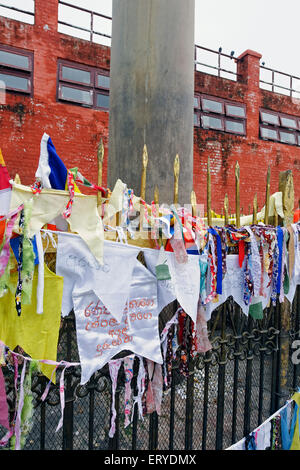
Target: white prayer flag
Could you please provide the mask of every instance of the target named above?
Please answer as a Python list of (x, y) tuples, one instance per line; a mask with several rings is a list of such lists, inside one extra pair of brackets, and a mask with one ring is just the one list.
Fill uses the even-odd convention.
[(101, 368), (119, 352), (127, 350), (160, 364), (163, 362), (161, 352), (158, 324), (157, 293), (157, 283), (155, 278), (140, 262), (136, 260), (130, 291), (129, 299), (119, 322), (115, 319), (93, 291), (79, 292), (73, 292), (73, 299), (76, 323), (77, 340), (82, 371), (81, 376), (81, 384), (85, 384), (94, 372)]
[(294, 267), (292, 275), (290, 279), (289, 291), (286, 295), (286, 296), (290, 303), (292, 303), (294, 298), (296, 289), (298, 287), (296, 286), (300, 284), (300, 247), (299, 236), (297, 228), (297, 224), (291, 224), (292, 228), (294, 232)]
[(196, 325), (198, 303), (200, 292), (200, 278), (199, 255), (188, 255), (188, 259), (187, 263), (177, 263), (174, 253), (170, 253), (173, 255), (168, 258), (168, 264), (177, 300), (182, 308), (191, 318)]
[[(218, 301), (216, 302), (211, 301), (205, 305), (205, 309), (206, 313), (205, 318), (208, 321), (211, 317), (212, 312), (218, 307), (225, 302), (228, 297), (232, 296), (234, 300), (241, 308), (244, 313), (248, 316), (249, 309), (249, 305), (246, 305), (244, 301), (244, 278), (243, 269), (239, 265), (239, 259), (238, 255), (227, 255), (226, 260), (227, 270), (222, 283), (222, 295), (218, 294)], [(267, 287), (269, 279), (266, 272), (264, 272), (263, 283), (263, 292), (265, 293), (265, 297), (257, 297), (253, 303), (262, 302), (263, 309), (266, 308), (269, 302), (271, 291), (271, 286)], [(208, 276), (207, 285), (210, 285), (210, 272), (208, 268)]]
[(72, 294), (74, 289), (77, 294), (91, 290), (99, 297), (105, 306), (119, 322), (122, 317), (125, 305), (128, 300), (133, 271), (139, 249), (131, 246), (113, 242), (104, 242), (103, 264), (100, 265), (85, 243), (79, 236), (62, 233), (58, 233), (58, 237), (56, 273), (64, 277), (64, 286), (62, 306), (62, 316), (67, 316), (73, 307)]
[[(177, 262), (174, 253), (165, 251), (164, 254), (166, 258), (172, 280), (158, 281), (158, 305), (161, 310), (176, 298), (182, 308), (192, 319), (195, 323), (197, 316), (197, 309), (200, 292), (200, 278), (199, 255), (188, 255), (188, 262), (183, 264)], [(145, 250), (144, 253), (146, 263), (151, 272), (155, 272), (155, 267), (158, 262), (159, 252), (158, 250)]]
[[(176, 299), (176, 297), (173, 284), (171, 280), (157, 280), (158, 309), (160, 313), (165, 307)], [(158, 263), (159, 255), (159, 250), (153, 250), (147, 249), (149, 250), (144, 250), (144, 258), (147, 266), (153, 275), (157, 275), (156, 274), (155, 268)], [(170, 256), (170, 252), (163, 252), (166, 260)]]

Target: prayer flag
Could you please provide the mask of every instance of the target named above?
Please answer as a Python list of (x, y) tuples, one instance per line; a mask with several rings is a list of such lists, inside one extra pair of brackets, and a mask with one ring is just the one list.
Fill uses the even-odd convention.
[(35, 176), (37, 180), (41, 181), (43, 187), (46, 188), (65, 190), (67, 178), (67, 169), (63, 162), (58, 155), (50, 137), (50, 136), (44, 133), (41, 140), (40, 148), (40, 152), (39, 163)]
[(6, 215), (9, 211), (10, 202), (11, 194), (11, 185), (9, 181), (10, 179), (1, 150), (0, 148), (0, 217)]

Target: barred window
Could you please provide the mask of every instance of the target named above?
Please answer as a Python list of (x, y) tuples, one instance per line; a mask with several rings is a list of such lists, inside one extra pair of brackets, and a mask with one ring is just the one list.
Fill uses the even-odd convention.
[(63, 60), (58, 60), (58, 85), (57, 96), (58, 100), (75, 104), (82, 106), (105, 110), (109, 110), (109, 90), (110, 80), (108, 71), (75, 63), (68, 62)]
[(246, 106), (243, 104), (226, 100), (220, 98), (204, 95), (194, 95), (194, 124), (196, 127), (200, 127), (204, 129), (209, 129), (241, 135), (246, 135)]
[(286, 144), (293, 145), (300, 145), (300, 122), (299, 117), (292, 116), (264, 109), (260, 109), (260, 137), (265, 140), (269, 140), (276, 141)]
[(6, 91), (32, 95), (33, 89), (33, 53), (25, 50), (4, 45), (0, 45), (0, 81), (4, 83), (5, 89)]

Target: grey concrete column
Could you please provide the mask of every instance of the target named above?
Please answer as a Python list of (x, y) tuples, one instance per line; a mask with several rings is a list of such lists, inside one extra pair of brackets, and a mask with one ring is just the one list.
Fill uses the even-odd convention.
[(147, 182), (146, 199), (149, 204), (153, 200), (154, 186), (158, 185), (160, 203), (171, 203), (173, 196), (173, 170), (174, 160), (177, 153), (180, 157), (179, 203), (189, 203), (193, 180), (193, 107), (194, 85), (194, 0), (113, 0), (111, 62), (108, 179), (108, 184), (112, 189), (117, 178), (121, 178), (136, 194), (140, 195), (143, 145), (147, 145), (149, 160), (147, 172)]

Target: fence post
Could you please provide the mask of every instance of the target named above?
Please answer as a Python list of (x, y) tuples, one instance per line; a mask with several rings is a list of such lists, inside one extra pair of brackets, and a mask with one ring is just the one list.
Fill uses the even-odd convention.
[[(73, 397), (72, 378), (72, 374), (69, 374), (66, 370), (66, 375), (65, 382), (66, 380), (65, 397), (65, 404), (63, 426), (63, 450), (73, 450)], [(74, 323), (74, 316), (66, 319), (66, 333), (67, 341), (66, 360), (71, 363), (72, 360), (72, 334), (74, 331), (75, 326)]]
[(251, 415), (252, 409), (251, 405), (252, 393), (252, 384), (253, 362), (254, 355), (253, 350), (253, 333), (252, 331), (254, 326), (254, 322), (253, 318), (249, 314), (247, 321), (248, 341), (246, 364), (245, 390), (244, 415), (244, 436), (246, 436), (250, 433), (251, 429)]
[[(280, 328), (279, 345), (280, 349), (279, 364), (279, 386), (278, 390), (279, 394), (279, 400), (288, 398), (289, 394), (288, 385), (289, 350), (290, 342), (290, 335), (289, 335), (291, 324), (290, 326), (291, 318), (291, 304), (285, 297), (284, 300), (280, 305)], [(284, 225), (288, 226), (293, 222), (294, 200), (294, 191), (292, 170), (288, 170), (280, 173), (279, 178), (279, 189), (282, 193), (284, 220)], [(280, 400), (278, 405), (281, 405)]]
[[(191, 356), (190, 351), (188, 351), (188, 372), (186, 392), (186, 411), (185, 434), (185, 450), (191, 450), (193, 447), (193, 426), (194, 404), (194, 375), (195, 369), (194, 362)], [(188, 318), (188, 329), (190, 329), (191, 319)]]
[(224, 420), (224, 408), (225, 402), (224, 398), (225, 394), (225, 378), (226, 356), (226, 323), (227, 307), (227, 303), (225, 302), (222, 307), (222, 315), (221, 326), (222, 330), (221, 335), (221, 347), (219, 360), (218, 381), (217, 407), (216, 437), (216, 450), (222, 450), (223, 446)]

